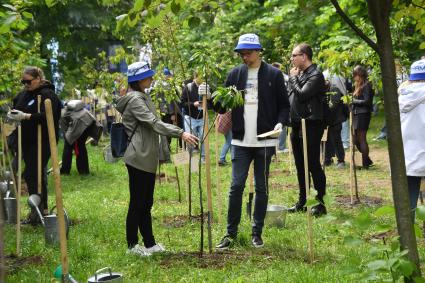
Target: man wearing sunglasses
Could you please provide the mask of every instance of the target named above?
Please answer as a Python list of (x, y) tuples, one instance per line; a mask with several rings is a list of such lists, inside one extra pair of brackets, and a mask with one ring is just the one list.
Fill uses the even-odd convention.
[(302, 138), (301, 119), (306, 119), (307, 145), (308, 168), (313, 180), (314, 186), (317, 191), (316, 199), (318, 200), (319, 204), (312, 207), (312, 214), (315, 216), (320, 216), (327, 213), (323, 198), (326, 192), (326, 177), (320, 163), (320, 144), (324, 129), (324, 100), (326, 93), (325, 81), (322, 72), (318, 70), (317, 65), (312, 63), (312, 57), (313, 53), (311, 48), (307, 43), (302, 43), (294, 48), (292, 52), (291, 59), (293, 67), (290, 71), (289, 85), (291, 90), (289, 96), (291, 107), (290, 115), (292, 131), (291, 132), (291, 141), (299, 185), (299, 199), (297, 203), (289, 209), (289, 212), (302, 212), (306, 211), (306, 186), (304, 173), (303, 144)]
[(270, 131), (281, 129), (283, 125), (287, 125), (289, 114), (289, 103), (282, 72), (263, 61), (260, 53), (262, 49), (258, 36), (254, 34), (245, 34), (240, 37), (237, 45), (234, 51), (238, 53), (244, 63), (229, 71), (225, 86), (236, 86), (238, 90), (243, 91), (245, 105), (232, 109), (232, 180), (229, 195), (229, 202), (227, 222), (227, 233), (216, 247), (221, 250), (229, 248), (237, 235), (241, 216), (243, 191), (251, 162), (254, 161), (255, 190), (256, 194), (255, 199), (252, 229), (252, 245), (258, 249), (264, 245), (261, 237), (268, 203), (268, 185), (269, 165), (277, 143), (277, 138), (261, 140), (256, 136)]

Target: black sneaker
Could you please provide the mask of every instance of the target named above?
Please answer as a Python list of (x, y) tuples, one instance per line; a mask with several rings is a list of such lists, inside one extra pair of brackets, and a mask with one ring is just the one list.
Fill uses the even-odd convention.
[(303, 203), (297, 202), (295, 205), (287, 210), (289, 213), (304, 212), (308, 211), (307, 210), (307, 206), (306, 208), (305, 203)]
[(235, 240), (229, 235), (225, 235), (220, 242), (215, 248), (219, 250), (226, 250), (230, 248), (233, 244), (233, 240)]
[(224, 166), (228, 165), (227, 161), (223, 160), (225, 161), (220, 160), (218, 163), (219, 166)]
[(256, 248), (260, 248), (264, 246), (264, 243), (260, 235), (253, 235), (252, 238), (252, 245)]
[(328, 214), (327, 213), (327, 211), (325, 205), (321, 203), (319, 203), (319, 204), (312, 207), (311, 210), (311, 214), (316, 217), (320, 217), (320, 216)]

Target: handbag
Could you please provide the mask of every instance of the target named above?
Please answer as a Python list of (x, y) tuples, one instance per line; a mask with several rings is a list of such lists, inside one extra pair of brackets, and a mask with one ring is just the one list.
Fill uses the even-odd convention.
[(219, 114), (218, 118), (218, 122), (217, 131), (222, 134), (225, 135), (228, 133), (232, 126), (232, 120), (231, 111), (229, 111), (223, 114)]

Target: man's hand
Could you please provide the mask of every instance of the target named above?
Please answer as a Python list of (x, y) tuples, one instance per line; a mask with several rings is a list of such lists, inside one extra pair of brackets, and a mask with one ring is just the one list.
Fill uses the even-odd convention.
[(275, 132), (277, 130), (282, 130), (283, 126), (282, 123), (277, 123), (274, 128)]
[(300, 72), (300, 71), (297, 67), (293, 67), (290, 71), (290, 76), (298, 76)]
[(175, 122), (176, 120), (176, 115), (172, 114), (174, 115), (171, 115), (170, 120), (171, 118), (171, 121)]
[(7, 117), (11, 120), (16, 121), (14, 122), (19, 122), (23, 120), (30, 119), (28, 118), (32, 115), (23, 112), (19, 110), (10, 110), (7, 115)]
[(200, 107), (201, 106), (201, 102), (199, 101), (195, 101), (194, 104), (195, 107)]
[(199, 138), (189, 133), (185, 132), (183, 132), (182, 137), (183, 141), (192, 145), (197, 145)]

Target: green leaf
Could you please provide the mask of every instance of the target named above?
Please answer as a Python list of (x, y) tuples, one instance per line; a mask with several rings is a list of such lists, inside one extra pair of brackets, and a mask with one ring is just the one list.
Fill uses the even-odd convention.
[(370, 270), (386, 270), (387, 268), (387, 262), (384, 260), (375, 260), (368, 263), (367, 266)]
[(56, 0), (45, 0), (46, 5), (50, 8), (54, 6), (54, 4), (55, 6), (57, 1)]
[(171, 4), (171, 11), (176, 15), (178, 15), (179, 10), (180, 12), (181, 6), (180, 4), (175, 2), (176, 1), (172, 1)]
[(413, 279), (415, 283), (425, 283), (425, 278), (421, 277), (414, 277)]
[(354, 236), (349, 235), (347, 236), (345, 236), (343, 241), (345, 245), (352, 246), (358, 246), (364, 243), (363, 242), (361, 239), (353, 237)]
[(23, 10), (22, 14), (24, 18), (31, 19), (33, 18), (33, 15), (31, 13), (24, 11)]
[(307, 200), (306, 204), (307, 208), (309, 206), (313, 206), (319, 204), (319, 201), (315, 199), (310, 199), (308, 200)]
[(160, 26), (162, 22), (162, 18), (157, 16), (156, 17), (154, 16), (155, 17), (151, 17), (147, 20), (147, 24), (152, 28), (155, 28)]
[(376, 228), (376, 232), (381, 233), (387, 232), (393, 229), (393, 226), (388, 224), (378, 224)]
[(382, 216), (393, 216), (395, 211), (393, 206), (383, 206), (376, 210), (374, 214), (379, 217)]
[(133, 7), (133, 10), (137, 12), (141, 10), (144, 4), (144, 0), (136, 0)]
[(422, 238), (424, 237), (422, 229), (415, 223), (414, 225), (414, 229), (415, 235), (417, 238)]
[(359, 229), (364, 230), (368, 228), (371, 225), (372, 221), (370, 217), (369, 213), (365, 212), (363, 212), (357, 216), (354, 220), (354, 223)]
[(416, 208), (416, 217), (420, 220), (425, 221), (425, 206), (423, 205), (421, 205)]
[(200, 22), (201, 22), (199, 18), (194, 16), (190, 17), (188, 20), (188, 24), (190, 28), (194, 28), (198, 26), (199, 26)]
[(400, 259), (399, 264), (399, 268), (398, 268), (405, 277), (410, 277), (415, 269), (416, 269), (415, 266), (412, 262), (402, 259)]

